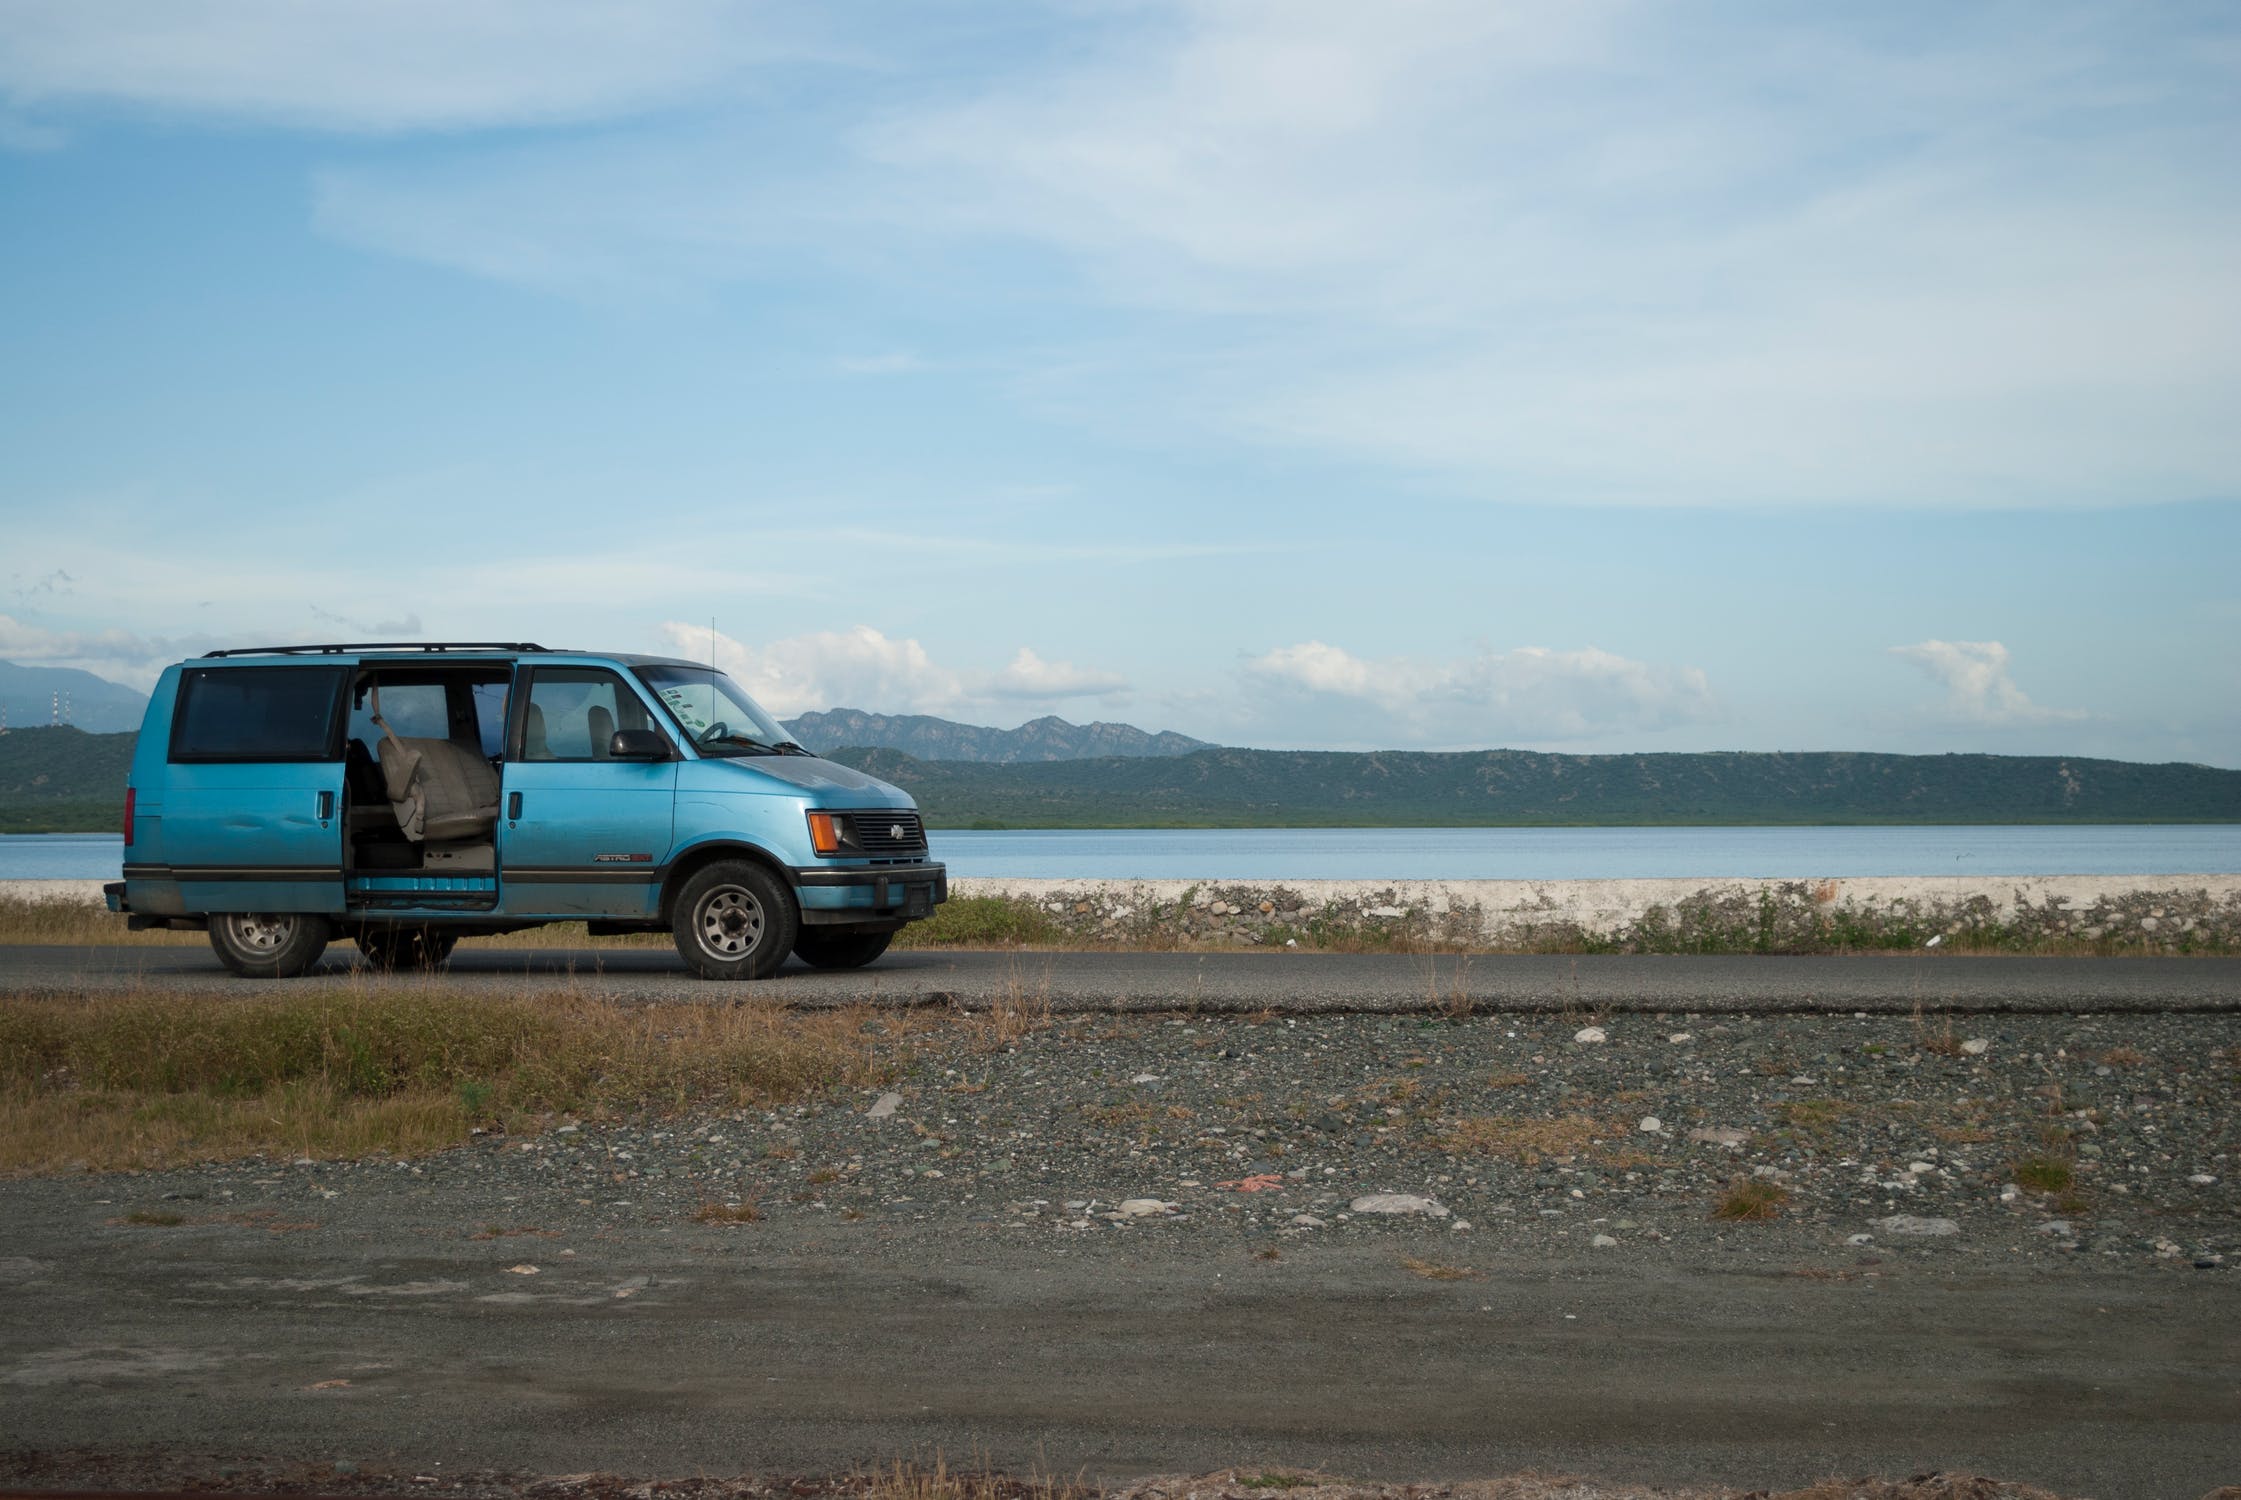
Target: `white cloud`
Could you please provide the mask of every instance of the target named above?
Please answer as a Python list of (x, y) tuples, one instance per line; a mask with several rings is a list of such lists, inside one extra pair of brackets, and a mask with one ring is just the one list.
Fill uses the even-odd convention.
[(1128, 691), (1129, 683), (1116, 674), (1080, 668), (1071, 663), (1046, 661), (1028, 647), (1021, 647), (1011, 662), (984, 685), (982, 691), (992, 697), (1053, 701), (1067, 698), (1116, 695)]
[(2010, 677), (2011, 653), (2002, 642), (1951, 642), (1933, 639), (1910, 645), (1890, 648), (1890, 653), (1916, 665), (1947, 689), (1945, 712), (1957, 722), (1986, 727), (2027, 727), (2080, 721), (2090, 717), (2082, 710), (2046, 708), (2033, 703)]
[(843, 631), (816, 632), (753, 646), (702, 625), (667, 622), (661, 628), (681, 657), (712, 662), (735, 679), (769, 710), (782, 717), (841, 706), (888, 713), (920, 713), (953, 716), (1003, 705), (1016, 712), (1023, 702), (1052, 708), (1068, 699), (1122, 693), (1128, 685), (1117, 676), (1047, 661), (1023, 646), (1007, 666), (995, 674), (968, 674), (938, 665), (917, 639), (896, 639), (866, 624)]
[(19, 664), (74, 668), (143, 690), (151, 687), (164, 668), (173, 663), (229, 643), (210, 636), (154, 637), (116, 629), (92, 631), (47, 629), (0, 613), (0, 658)]
[(373, 133), (563, 122), (666, 108), (701, 94), (785, 49), (780, 16), (731, 0), (227, 0), (0, 0), (0, 92), (20, 106), (85, 101), (337, 131)]
[(2118, 504), (2230, 491), (2241, 482), (2241, 428), (2226, 418), (2241, 395), (2241, 200), (2229, 171), (2230, 80), (2199, 64), (2184, 24), (2140, 36), (2119, 16), (2072, 10), (2042, 27), (1939, 22), (1935, 35), (1907, 40), (1828, 12), (1666, 15), (1612, 3), (1538, 7), (1435, 0), (1389, 6), (1207, 0), (1054, 74), (1002, 79), (971, 104), (901, 117), (870, 135), (870, 149), (922, 180), (913, 208), (960, 229), (1040, 240), (1073, 258), (1112, 296), (1195, 313), (1278, 319), (1174, 387), (1175, 407), (1283, 445), (1332, 446), (1523, 499), (1562, 502), (1947, 505)]
[[(1576, 742), (1624, 732), (1649, 732), (1716, 719), (1721, 710), (1704, 673), (1693, 667), (1659, 667), (1591, 647), (1567, 650), (1526, 647), (1443, 661), (1406, 657), (1366, 660), (1327, 642), (1307, 641), (1267, 652), (1246, 662), (1243, 676), (1258, 698), (1263, 733), (1308, 726), (1302, 742), (1318, 744), (1468, 746), (1523, 742)], [(1314, 706), (1311, 716), (1296, 712), (1302, 703)], [(1383, 718), (1365, 719), (1362, 709), (1373, 709)]]

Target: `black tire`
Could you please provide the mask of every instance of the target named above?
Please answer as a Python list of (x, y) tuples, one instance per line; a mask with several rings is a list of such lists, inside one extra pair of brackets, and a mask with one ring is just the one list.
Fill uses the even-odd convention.
[(889, 947), (894, 933), (887, 931), (866, 932), (812, 927), (803, 929), (794, 946), (793, 953), (805, 963), (818, 969), (841, 970), (861, 968), (879, 958)]
[(416, 969), (431, 970), (441, 967), (448, 959), (458, 940), (458, 933), (438, 929), (407, 927), (363, 928), (356, 936), (357, 945), (370, 967), (385, 972)]
[(689, 966), (701, 977), (714, 980), (765, 979), (776, 973), (795, 944), (800, 927), (795, 901), (786, 887), (760, 865), (744, 861), (728, 861), (710, 865), (688, 879), (676, 897), (671, 928), (676, 947)]
[(236, 975), (252, 978), (292, 978), (307, 972), (316, 965), (329, 943), (332, 929), (326, 917), (300, 913), (224, 913), (210, 916), (208, 932), (211, 946), (222, 963)]

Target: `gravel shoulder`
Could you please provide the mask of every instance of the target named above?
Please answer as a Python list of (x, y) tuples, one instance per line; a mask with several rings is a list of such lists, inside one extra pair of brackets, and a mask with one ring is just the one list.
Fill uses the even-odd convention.
[[(547, 1472), (824, 1472), (935, 1450), (1113, 1478), (1258, 1461), (1385, 1477), (1484, 1475), (1536, 1465), (1652, 1483), (1799, 1484), (1830, 1474), (1967, 1468), (2093, 1495), (2195, 1495), (2229, 1480), (2241, 1445), (2237, 1038), (2220, 1015), (1725, 1015), (1677, 1010), (1619, 1015), (1013, 1016), (923, 1027), (898, 1087), (785, 1109), (618, 1124), (567, 1121), (411, 1162), (272, 1163), (0, 1183), (1, 1430), (44, 1451), (184, 1451)], [(1773, 1201), (1763, 1223), (1711, 1217), (1739, 1183)]]

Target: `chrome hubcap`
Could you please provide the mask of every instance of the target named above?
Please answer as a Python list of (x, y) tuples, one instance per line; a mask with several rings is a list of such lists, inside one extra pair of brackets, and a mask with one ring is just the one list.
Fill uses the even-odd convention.
[(727, 960), (738, 959), (753, 951), (761, 941), (764, 928), (764, 912), (752, 894), (741, 887), (723, 887), (709, 893), (702, 901), (698, 911), (697, 930), (702, 948), (714, 957)]
[(295, 919), (291, 917), (260, 914), (246, 914), (227, 918), (232, 936), (241, 948), (260, 954), (269, 954), (276, 951), (287, 942), (293, 932)]

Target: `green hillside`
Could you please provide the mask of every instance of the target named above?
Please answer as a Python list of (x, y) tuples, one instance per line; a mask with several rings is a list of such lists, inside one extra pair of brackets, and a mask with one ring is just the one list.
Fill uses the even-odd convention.
[[(841, 750), (833, 756), (911, 790), (936, 827), (1650, 825), (2241, 822), (2241, 771), (2058, 757), (1743, 752), (1586, 756), (1500, 750), (1449, 754), (1288, 752), (1211, 748), (1185, 755), (1001, 764), (920, 761), (894, 750)], [(133, 734), (90, 735), (67, 727), (19, 730), (0, 737), (0, 831), (105, 831), (117, 827)]]
[(1744, 752), (1585, 756), (1501, 750), (1445, 754), (1284, 752), (1216, 748), (1178, 757), (1007, 765), (920, 762), (890, 750), (845, 750), (833, 756), (911, 790), (937, 827), (1648, 825), (2241, 822), (2241, 771), (2055, 757)]
[(0, 737), (0, 832), (112, 831), (120, 827), (123, 795), (136, 736), (132, 733), (90, 734), (71, 726), (13, 729)]

